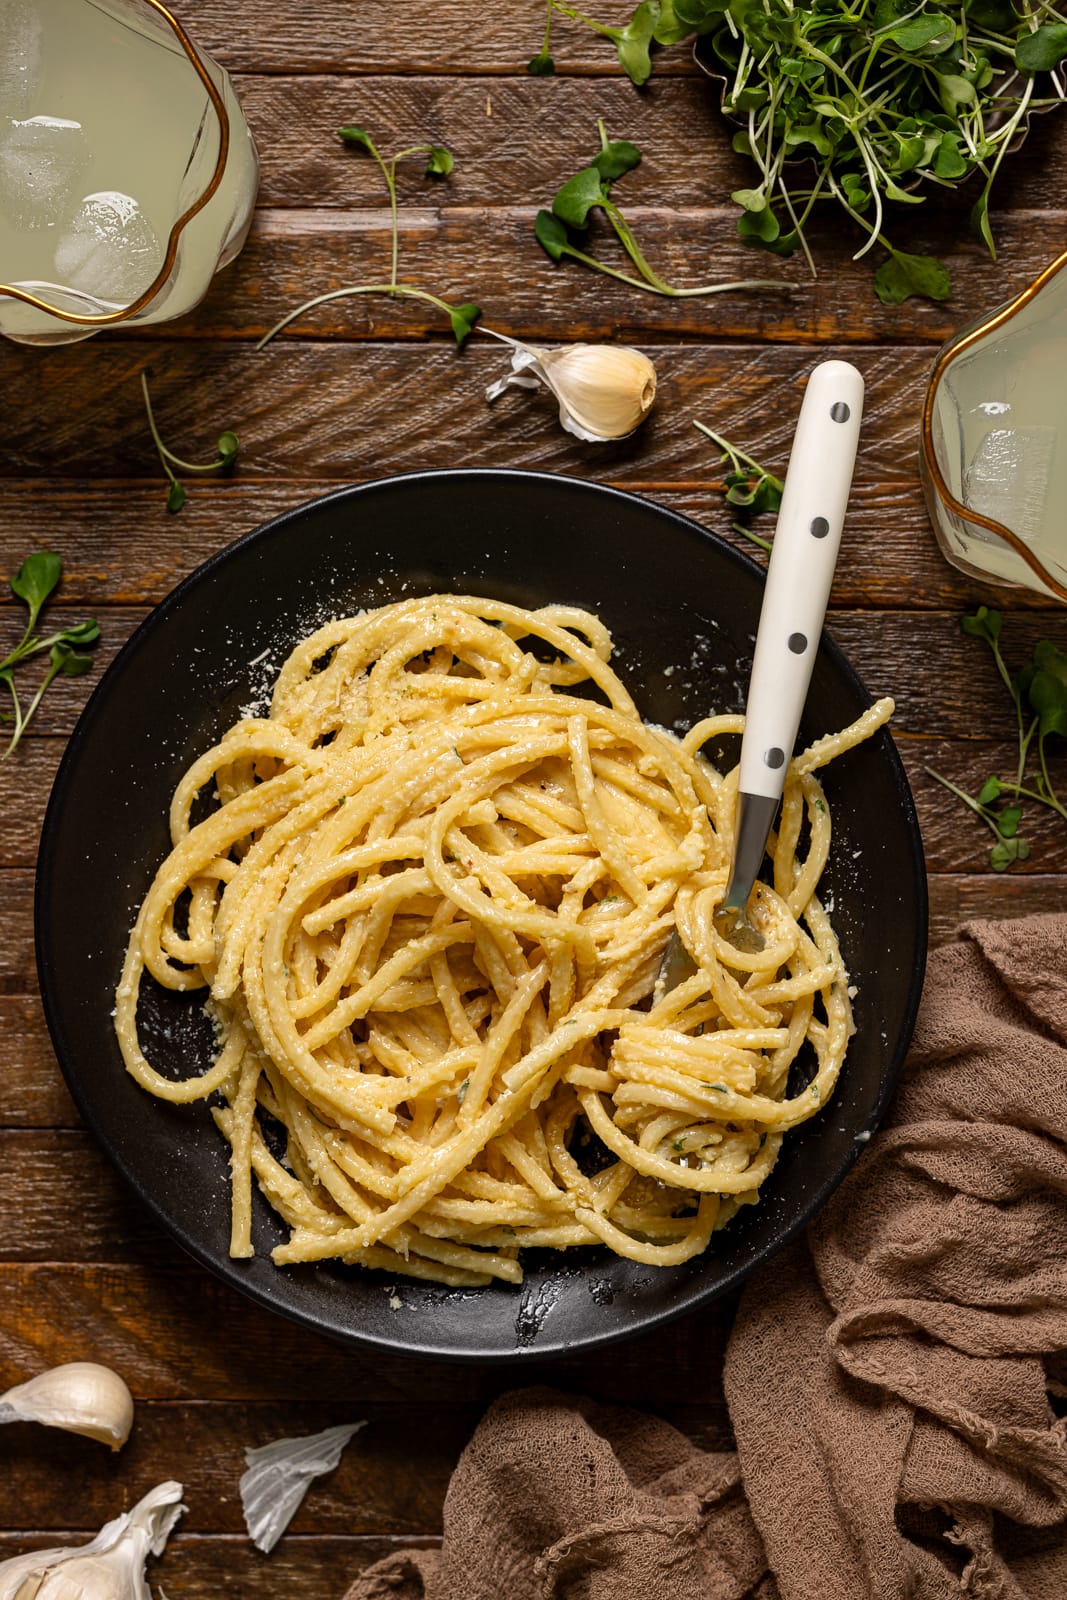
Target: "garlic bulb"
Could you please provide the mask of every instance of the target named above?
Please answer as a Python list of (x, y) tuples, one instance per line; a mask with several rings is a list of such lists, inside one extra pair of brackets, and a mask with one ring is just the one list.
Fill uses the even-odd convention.
[(623, 346), (579, 343), (552, 349), (526, 345), (488, 329), (482, 330), (512, 346), (511, 372), (486, 389), (486, 398), (491, 403), (509, 387), (537, 388), (538, 382), (545, 384), (559, 401), (559, 420), (565, 429), (582, 440), (593, 442), (621, 439), (635, 431), (651, 409), (656, 395), (656, 374), (652, 361), (639, 350)]
[(148, 1554), (160, 1555), (179, 1516), (184, 1512), (181, 1484), (169, 1480), (157, 1486), (129, 1512), (108, 1522), (87, 1546), (34, 1551), (0, 1563), (0, 1600), (152, 1600), (143, 1571)]
[(117, 1452), (127, 1441), (133, 1422), (134, 1408), (129, 1389), (120, 1376), (107, 1367), (95, 1363), (77, 1362), (61, 1365), (40, 1374), (0, 1395), (0, 1423), (26, 1420), (64, 1429), (109, 1444)]

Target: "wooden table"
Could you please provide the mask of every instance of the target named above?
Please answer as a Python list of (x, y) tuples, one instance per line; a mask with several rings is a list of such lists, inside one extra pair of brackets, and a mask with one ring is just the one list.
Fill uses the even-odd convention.
[[(819, 280), (741, 247), (727, 198), (749, 175), (684, 47), (664, 55), (645, 94), (620, 79), (610, 50), (577, 26), (559, 25), (554, 81), (525, 76), (542, 28), (542, 0), (478, 6), (459, 0), (275, 0), (269, 7), (186, 0), (182, 20), (233, 74), (264, 161), (260, 205), (249, 245), (192, 317), (149, 334), (115, 334), (50, 352), (0, 347), (4, 448), (0, 476), (0, 570), (7, 576), (34, 547), (59, 550), (66, 569), (58, 615), (101, 619), (100, 665), (177, 581), (236, 535), (337, 485), (424, 466), (517, 465), (599, 478), (642, 492), (731, 537), (710, 449), (690, 424), (696, 415), (781, 468), (802, 383), (815, 358), (835, 351), (858, 362), (869, 383), (862, 451), (830, 625), (872, 690), (897, 696), (896, 736), (915, 789), (926, 843), (935, 944), (972, 915), (1009, 916), (1062, 905), (1067, 878), (1063, 829), (1033, 826), (1031, 860), (1002, 877), (988, 870), (988, 835), (922, 773), (928, 763), (973, 787), (1011, 756), (1013, 716), (985, 651), (960, 635), (959, 613), (998, 594), (964, 580), (939, 558), (923, 507), (915, 463), (919, 404), (935, 348), (959, 325), (1020, 287), (1063, 246), (1067, 213), (1067, 118), (1045, 118), (1004, 172), (995, 209), (1001, 258), (994, 266), (966, 233), (967, 197), (928, 205), (912, 222), (913, 248), (937, 248), (954, 273), (952, 302), (883, 308), (834, 215), (812, 228)], [(57, 684), (20, 752), (0, 769), (0, 1389), (53, 1362), (96, 1356), (124, 1373), (138, 1401), (136, 1433), (120, 1457), (55, 1431), (18, 1426), (0, 1432), (0, 1555), (88, 1535), (166, 1476), (182, 1480), (189, 1510), (158, 1574), (170, 1596), (341, 1594), (351, 1574), (395, 1546), (434, 1541), (449, 1472), (487, 1399), (516, 1382), (511, 1373), (353, 1355), (273, 1318), (215, 1281), (157, 1230), (80, 1126), (47, 1041), (34, 974), (30, 900), (40, 820), (61, 751), (99, 669), (91, 677)], [(648, 348), (661, 374), (657, 411), (635, 439), (598, 450), (563, 435), (546, 400), (513, 394), (488, 411), (482, 392), (504, 361), (487, 339), (458, 354), (436, 316), (409, 302), (346, 301), (324, 308), (260, 356), (252, 344), (284, 311), (313, 293), (382, 275), (389, 222), (374, 164), (340, 147), (332, 130), (356, 120), (388, 150), (433, 139), (456, 152), (453, 178), (431, 185), (414, 166), (402, 178), (402, 274), (457, 299), (477, 299), (493, 327), (534, 341), (616, 337)], [(532, 240), (532, 215), (595, 148), (595, 116), (645, 151), (623, 190), (633, 222), (671, 278), (685, 283), (783, 271), (797, 291), (673, 303), (626, 290), (573, 265), (555, 269)], [(720, 1364), (731, 1308), (726, 1304), (606, 1353), (522, 1371), (521, 1377), (651, 1405), (709, 1445), (729, 1440)], [(269, 1561), (245, 1539), (236, 1490), (246, 1444), (360, 1417), (371, 1421), (331, 1479), (315, 1491)], [(174, 449), (204, 457), (223, 426), (239, 431), (243, 452), (233, 481), (197, 483), (181, 516), (170, 518), (141, 403), (138, 373), (151, 362), (158, 419)], [(1007, 655), (1020, 663), (1043, 632), (1067, 643), (1063, 611), (1023, 592), (1008, 597)], [(15, 633), (15, 609), (0, 605), (2, 638)]]

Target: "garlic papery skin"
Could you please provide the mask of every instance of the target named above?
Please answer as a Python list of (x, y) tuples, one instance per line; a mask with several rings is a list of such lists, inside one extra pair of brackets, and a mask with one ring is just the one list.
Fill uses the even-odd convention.
[(541, 381), (558, 399), (560, 424), (573, 435), (590, 443), (621, 439), (634, 432), (651, 410), (656, 394), (656, 373), (652, 361), (639, 350), (624, 346), (579, 343), (552, 349), (529, 346), (487, 329), (481, 329), (513, 346), (512, 371), (489, 387), (485, 395), (491, 403), (509, 386), (531, 388)]
[(149, 1492), (132, 1510), (107, 1523), (88, 1546), (37, 1551), (0, 1562), (0, 1600), (152, 1600), (143, 1570), (149, 1553), (159, 1557), (175, 1524), (186, 1508), (181, 1504), (182, 1484), (168, 1480)]
[(0, 1395), (0, 1423), (25, 1420), (64, 1429), (110, 1445), (116, 1452), (126, 1443), (133, 1423), (134, 1405), (129, 1389), (121, 1377), (109, 1368), (95, 1363), (77, 1362), (55, 1367)]
[(313, 1435), (277, 1439), (262, 1447), (245, 1449), (247, 1469), (239, 1481), (239, 1489), (246, 1526), (253, 1544), (268, 1555), (283, 1534), (302, 1502), (313, 1479), (335, 1470), (350, 1439), (368, 1423), (362, 1420), (353, 1424), (336, 1426)]

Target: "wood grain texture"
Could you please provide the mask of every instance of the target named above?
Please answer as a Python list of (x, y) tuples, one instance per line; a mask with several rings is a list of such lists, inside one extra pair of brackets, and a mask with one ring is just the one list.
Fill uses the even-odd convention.
[[(33, 864), (49, 787), (81, 705), (137, 621), (189, 572), (241, 533), (339, 485), (432, 466), (526, 467), (596, 479), (648, 493), (745, 549), (719, 497), (716, 453), (690, 426), (697, 415), (780, 471), (805, 377), (824, 354), (853, 358), (868, 378), (868, 416), (829, 626), (873, 689), (897, 696), (896, 738), (919, 807), (930, 877), (932, 944), (948, 942), (967, 919), (1061, 909), (1067, 902), (1067, 833), (1046, 821), (1025, 826), (1034, 851), (1024, 869), (997, 876), (988, 867), (989, 836), (923, 772), (929, 765), (971, 788), (1012, 762), (1013, 718), (986, 652), (959, 634), (959, 614), (981, 602), (1005, 609), (1005, 655), (1016, 666), (1043, 635), (1065, 644), (1065, 612), (1037, 596), (976, 585), (942, 562), (929, 528), (916, 470), (917, 415), (936, 346), (979, 310), (999, 303), (1061, 249), (1067, 217), (1067, 116), (1039, 119), (1023, 152), (1006, 161), (992, 209), (1001, 258), (993, 264), (967, 232), (968, 187), (895, 218), (893, 237), (906, 248), (933, 248), (952, 268), (955, 295), (946, 305), (879, 306), (850, 231), (828, 213), (812, 227), (819, 279), (739, 244), (729, 193), (751, 179), (686, 45), (661, 53), (653, 81), (639, 94), (620, 75), (612, 45), (569, 21), (555, 28), (556, 79), (532, 80), (523, 66), (540, 44), (544, 0), (476, 7), (465, 0), (291, 0), (237, 8), (221, 0), (183, 0), (182, 21), (232, 70), (263, 158), (261, 198), (248, 248), (184, 322), (43, 352), (0, 344), (5, 446), (0, 463), (0, 575), (9, 575), (32, 548), (55, 548), (66, 564), (55, 622), (97, 614), (104, 632), (91, 675), (55, 686), (21, 752), (0, 767), (0, 1386), (63, 1360), (93, 1356), (121, 1370), (137, 1397), (136, 1431), (123, 1454), (30, 1425), (0, 1429), (0, 1556), (85, 1537), (168, 1474), (184, 1482), (189, 1512), (151, 1580), (175, 1600), (288, 1600), (294, 1592), (339, 1600), (353, 1574), (386, 1553), (435, 1543), (448, 1473), (487, 1402), (518, 1383), (541, 1382), (656, 1409), (710, 1449), (730, 1443), (721, 1368), (734, 1305), (728, 1301), (606, 1352), (491, 1371), (347, 1351), (269, 1315), (187, 1259), (115, 1174), (78, 1117), (47, 1038), (33, 961)], [(592, 449), (561, 433), (548, 397), (511, 394), (490, 410), (483, 389), (505, 366), (505, 353), (480, 336), (458, 355), (436, 312), (385, 298), (325, 306), (258, 356), (251, 342), (291, 306), (317, 292), (382, 274), (389, 225), (377, 168), (335, 140), (339, 124), (364, 124), (387, 151), (432, 139), (456, 152), (453, 177), (432, 184), (416, 159), (401, 170), (401, 276), (482, 305), (488, 325), (530, 340), (623, 339), (654, 355), (661, 389), (651, 422), (628, 442)], [(533, 214), (593, 151), (597, 115), (645, 153), (617, 193), (652, 257), (678, 282), (780, 275), (791, 292), (672, 302), (631, 291), (573, 265), (554, 269), (531, 236)], [(245, 1446), (363, 1416), (369, 1422), (331, 1477), (317, 1485), (274, 1555), (262, 1558), (243, 1534), (236, 1493)], [(163, 436), (181, 454), (204, 458), (224, 426), (240, 432), (241, 459), (232, 480), (197, 482), (180, 517), (169, 517), (141, 403), (138, 374), (148, 365)], [(0, 656), (22, 614), (0, 588)], [(603, 0), (598, 17), (621, 20), (632, 0)], [(607, 260), (618, 260), (614, 241), (593, 233)]]
[[(736, 210), (721, 202), (717, 207), (625, 206), (626, 216), (653, 265), (672, 286), (683, 289), (753, 280), (762, 287), (680, 299), (626, 287), (575, 261), (553, 265), (532, 233), (537, 208), (552, 203), (551, 187), (513, 209), (460, 206), (439, 189), (415, 196), (399, 211), (400, 279), (454, 302), (476, 301), (488, 326), (520, 339), (566, 342), (578, 326), (586, 339), (620, 339), (633, 343), (664, 339), (837, 343), (940, 343), (973, 318), (976, 308), (991, 309), (1033, 279), (1033, 260), (1050, 261), (1060, 250), (1063, 226), (1056, 211), (1007, 211), (999, 221), (1000, 251), (996, 264), (962, 226), (946, 241), (935, 214), (921, 215), (902, 233), (901, 245), (920, 253), (938, 251), (953, 276), (953, 299), (942, 306), (918, 299), (884, 307), (874, 294), (872, 258), (851, 259), (863, 241), (831, 215), (814, 219), (808, 233), (820, 276), (811, 278), (801, 257), (783, 261), (748, 247), (736, 234)], [(384, 195), (370, 207), (345, 209), (279, 208), (257, 212), (249, 242), (236, 262), (217, 278), (201, 305), (186, 318), (157, 330), (161, 345), (209, 335), (224, 341), (258, 339), (291, 311), (315, 296), (348, 286), (385, 283), (390, 266), (390, 217)], [(381, 294), (336, 301), (308, 314), (285, 338), (417, 339), (429, 333), (453, 343), (447, 317), (427, 304)], [(584, 248), (619, 271), (630, 265), (606, 224), (592, 222)], [(116, 333), (116, 344), (141, 336)]]
[[(0, 571), (11, 571), (32, 547), (58, 549), (64, 559), (62, 602), (91, 612), (117, 604), (156, 605), (185, 576), (228, 543), (281, 515), (340, 486), (330, 479), (248, 480), (239, 475), (196, 483), (180, 517), (167, 515), (161, 482), (99, 478), (87, 483), (0, 479)], [(854, 487), (831, 600), (836, 608), (930, 609), (962, 613), (984, 603), (1011, 611), (1043, 611), (1052, 633), (1066, 628), (1061, 606), (1034, 591), (983, 584), (960, 573), (943, 559), (932, 534), (920, 488), (913, 477), (860, 482)], [(715, 453), (710, 451), (700, 480), (675, 488), (658, 482), (626, 484), (698, 524), (756, 560), (764, 559), (751, 542), (735, 531), (723, 497)], [(16, 630), (15, 611), (0, 599), (0, 638)], [(596, 456), (578, 459), (568, 470), (575, 475), (596, 476)], [(755, 520), (753, 530), (767, 532), (767, 518)]]
[[(701, 74), (674, 76), (657, 71), (640, 93), (619, 72), (591, 83), (566, 72), (545, 80), (521, 74), (491, 82), (465, 76), (237, 75), (234, 83), (261, 155), (260, 207), (380, 207), (384, 193), (380, 171), (366, 155), (340, 145), (336, 128), (354, 122), (368, 130), (384, 155), (430, 140), (448, 146), (457, 163), (446, 184), (425, 181), (425, 161), (413, 157), (401, 167), (401, 204), (435, 203), (497, 207), (527, 204), (540, 194), (547, 205), (560, 185), (591, 158), (599, 147), (595, 119), (603, 117), (609, 136), (629, 138), (642, 151), (642, 164), (626, 176), (616, 192), (621, 205), (725, 206), (733, 190), (751, 184), (754, 164), (731, 148), (732, 127), (719, 112), (716, 91)], [(1061, 117), (1035, 118), (1024, 155), (1005, 159), (990, 211), (995, 231), (1010, 210), (1060, 210), (1067, 201), (1067, 126)], [(926, 210), (951, 215), (956, 237), (965, 238), (976, 188), (971, 184), (938, 190), (922, 203)], [(896, 223), (909, 226), (906, 212)], [(547, 124), (552, 137), (539, 136)]]
[[(432, 1392), (435, 1404), (481, 1403), (518, 1383), (551, 1381), (572, 1388), (584, 1385), (601, 1399), (624, 1401), (640, 1393), (651, 1362), (655, 1367), (658, 1404), (722, 1406), (720, 1362), (733, 1305), (725, 1301), (613, 1348), (609, 1359), (595, 1351), (541, 1363), (534, 1351), (511, 1368), (420, 1362), (386, 1353), (346, 1349), (272, 1315), (211, 1276), (173, 1247), (166, 1261), (116, 1264), (48, 1263), (0, 1263), (0, 1289), (6, 1314), (0, 1332), (0, 1391), (27, 1374), (90, 1351), (120, 1371), (137, 1399), (384, 1403), (409, 1402), (415, 1391)], [(418, 1315), (402, 1306), (397, 1317)]]
[[(815, 363), (836, 352), (860, 363), (868, 391), (856, 484), (910, 495), (911, 525), (888, 533), (915, 546), (928, 538), (917, 477), (918, 418), (932, 357), (926, 347), (845, 349), (813, 345), (684, 346), (642, 341), (658, 366), (658, 404), (638, 433), (623, 441), (594, 445), (576, 440), (558, 426), (556, 408), (546, 395), (512, 391), (490, 408), (484, 388), (507, 368), (500, 352), (485, 341), (458, 353), (453, 345), (280, 341), (257, 356), (249, 347), (208, 340), (162, 344), (115, 338), (43, 352), (3, 350), (7, 410), (0, 480), (47, 477), (53, 489), (86, 490), (98, 479), (112, 480), (120, 496), (128, 479), (158, 484), (163, 505), (162, 477), (145, 421), (138, 374), (150, 363), (157, 420), (171, 447), (189, 459), (209, 459), (220, 428), (233, 425), (243, 440), (235, 481), (311, 479), (338, 484), (398, 472), (455, 467), (517, 467), (596, 478), (626, 487), (704, 489), (720, 477), (719, 452), (692, 425), (699, 418), (780, 472), (786, 464), (802, 388)], [(210, 491), (198, 483), (179, 517), (155, 516), (142, 535), (147, 545), (183, 540), (196, 515), (193, 496)], [(103, 530), (102, 549), (115, 537)]]

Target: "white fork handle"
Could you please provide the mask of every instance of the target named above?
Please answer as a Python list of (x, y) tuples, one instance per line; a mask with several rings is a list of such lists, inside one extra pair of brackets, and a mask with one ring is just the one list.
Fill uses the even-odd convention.
[(858, 442), (864, 391), (862, 375), (849, 363), (833, 360), (816, 366), (806, 387), (792, 447), (766, 581), (746, 708), (746, 722), (741, 754), (739, 792), (780, 800), (812, 673), (837, 557)]

